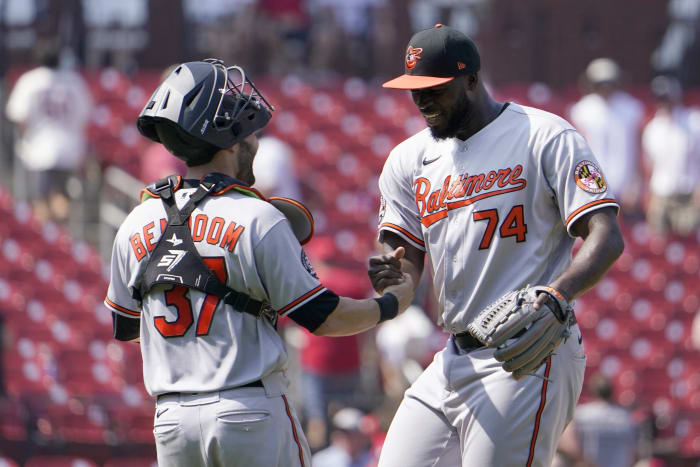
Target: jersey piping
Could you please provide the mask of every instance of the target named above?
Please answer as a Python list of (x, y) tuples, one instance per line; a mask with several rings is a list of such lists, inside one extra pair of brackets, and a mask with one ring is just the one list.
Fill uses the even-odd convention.
[(397, 234), (418, 248), (424, 251), (425, 249), (425, 243), (414, 235), (404, 228), (395, 224), (391, 223), (382, 223), (379, 228), (379, 231), (386, 229), (386, 230), (390, 230)]
[(113, 302), (106, 297), (104, 303), (108, 308), (115, 312), (126, 315), (132, 317), (140, 317), (141, 313), (136, 311), (131, 310), (121, 306)]
[(301, 467), (305, 467), (303, 451), (298, 435), (295, 423), (295, 420), (291, 413), (289, 405), (286, 397), (283, 393), (281, 396), (283, 400), (285, 406), (285, 410), (290, 421), (294, 439), (296, 444), (298, 448), (299, 458)]
[(567, 217), (565, 224), (568, 232), (570, 231), (570, 227), (581, 217), (588, 212), (606, 207), (616, 207), (619, 211), (619, 205), (615, 199), (609, 198), (604, 198), (606, 199), (597, 200), (589, 202), (578, 208)]
[(309, 301), (326, 290), (324, 286), (321, 284), (285, 306), (281, 308), (278, 312), (281, 316), (286, 316), (300, 306)]
[(534, 458), (535, 448), (541, 421), (541, 417), (545, 407), (547, 398), (547, 391), (552, 361), (551, 362), (551, 356), (547, 358), (542, 387), (540, 404), (537, 410), (534, 428), (529, 450), (529, 454), (526, 466), (529, 467), (531, 466)]

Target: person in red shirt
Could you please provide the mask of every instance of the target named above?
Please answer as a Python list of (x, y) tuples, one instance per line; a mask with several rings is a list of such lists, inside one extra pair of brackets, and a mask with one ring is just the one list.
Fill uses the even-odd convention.
[[(314, 335), (304, 329), (306, 339), (300, 350), (301, 392), (306, 422), (305, 432), (312, 450), (320, 449), (328, 444), (329, 406), (335, 402), (343, 406), (357, 406), (356, 395), (360, 388), (360, 353), (361, 337), (357, 335), (332, 338)], [(316, 237), (308, 246), (308, 254), (314, 265), (319, 276), (327, 286), (344, 296), (359, 299), (371, 296), (373, 292), (368, 285), (363, 273), (354, 273), (344, 269), (335, 268), (327, 261), (335, 252), (332, 238)]]

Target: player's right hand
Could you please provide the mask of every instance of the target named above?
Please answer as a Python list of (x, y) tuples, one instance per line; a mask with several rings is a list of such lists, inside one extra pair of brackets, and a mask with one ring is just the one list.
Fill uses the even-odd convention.
[(405, 255), (405, 249), (402, 247), (397, 247), (392, 253), (370, 257), (369, 261), (368, 274), (373, 287), (376, 292), (380, 294), (384, 293), (386, 288), (390, 286), (402, 283), (404, 275), (401, 270), (401, 264), (400, 259)]

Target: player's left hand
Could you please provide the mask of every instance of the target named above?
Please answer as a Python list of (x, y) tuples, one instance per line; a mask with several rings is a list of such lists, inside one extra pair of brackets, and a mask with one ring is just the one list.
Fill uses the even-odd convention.
[(405, 249), (402, 247), (397, 247), (394, 251), (389, 254), (374, 256), (369, 258), (368, 274), (374, 290), (381, 295), (386, 287), (402, 283), (404, 279), (401, 269), (401, 264), (400, 259), (405, 255)]
[[(550, 287), (536, 286), (510, 292), (483, 310), (468, 327), (468, 331), (488, 347), (496, 348), (494, 358), (503, 364), (504, 370), (512, 373), (518, 379), (537, 370), (570, 333), (569, 329), (575, 319), (571, 305), (560, 293)], [(517, 338), (513, 336), (524, 330)]]
[(547, 300), (547, 295), (544, 293), (540, 293), (537, 297), (537, 299), (533, 302), (532, 306), (534, 310), (539, 310), (542, 306), (546, 306), (545, 303)]

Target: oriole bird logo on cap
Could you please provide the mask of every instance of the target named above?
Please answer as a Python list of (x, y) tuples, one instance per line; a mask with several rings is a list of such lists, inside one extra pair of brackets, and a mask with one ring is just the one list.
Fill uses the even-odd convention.
[(406, 68), (410, 70), (416, 66), (418, 60), (420, 60), (420, 55), (423, 51), (423, 48), (415, 48), (411, 46), (408, 46), (406, 54)]

